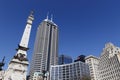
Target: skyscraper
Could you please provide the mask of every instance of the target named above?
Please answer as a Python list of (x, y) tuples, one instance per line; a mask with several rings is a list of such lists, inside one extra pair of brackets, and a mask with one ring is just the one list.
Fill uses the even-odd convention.
[(42, 75), (43, 70), (46, 71), (50, 72), (49, 71), (50, 69), (50, 65), (54, 65), (58, 64), (58, 26), (51, 20), (53, 19), (49, 20), (48, 18), (48, 16), (46, 19), (42, 21), (37, 30), (37, 32), (34, 46), (34, 50), (32, 60), (30, 71), (30, 75), (32, 79), (33, 74), (36, 72), (41, 72)]
[(65, 55), (63, 54), (59, 56), (59, 65), (65, 64), (72, 63), (72, 57), (71, 57), (67, 55)]

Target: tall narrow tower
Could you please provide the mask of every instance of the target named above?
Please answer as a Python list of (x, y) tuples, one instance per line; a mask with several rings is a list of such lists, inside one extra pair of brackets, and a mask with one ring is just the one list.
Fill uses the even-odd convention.
[[(36, 71), (37, 72), (43, 74), (43, 71), (49, 72), (51, 64), (52, 65), (56, 65), (58, 62), (58, 26), (51, 20), (53, 19), (49, 20), (48, 18), (48, 16), (46, 19), (42, 21), (37, 30), (37, 32), (35, 42), (33, 55), (30, 71), (30, 73), (31, 79)], [(33, 80), (32, 78), (31, 80)]]
[(18, 45), (18, 49), (16, 49), (17, 51), (16, 55), (13, 57), (8, 66), (7, 72), (6, 70), (4, 77), (4, 80), (26, 80), (27, 71), (28, 63), (29, 65), (27, 57), (27, 53), (26, 53), (28, 49), (28, 45), (31, 29), (32, 25), (32, 21), (34, 20), (33, 12), (31, 12), (31, 13), (27, 20), (27, 24), (24, 31), (20, 44)]

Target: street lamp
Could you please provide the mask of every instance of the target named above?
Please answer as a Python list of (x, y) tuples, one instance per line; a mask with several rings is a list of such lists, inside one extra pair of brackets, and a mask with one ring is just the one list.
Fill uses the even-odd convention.
[(43, 80), (44, 80), (46, 72), (45, 70), (42, 71), (43, 75), (42, 74)]
[(47, 80), (47, 76), (49, 75), (48, 71), (43, 70), (42, 72), (43, 76), (42, 74), (43, 80), (46, 78), (46, 80)]

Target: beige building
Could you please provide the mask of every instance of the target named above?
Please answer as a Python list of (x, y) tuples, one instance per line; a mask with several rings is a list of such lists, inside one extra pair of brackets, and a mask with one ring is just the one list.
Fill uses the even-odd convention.
[(111, 43), (109, 43), (105, 45), (105, 47), (102, 52), (100, 57), (98, 71), (99, 69), (99, 80), (120, 80), (120, 48), (115, 46)]
[(90, 55), (91, 56), (87, 56), (85, 59), (85, 64), (86, 62), (89, 66), (90, 72), (91, 80), (98, 80), (99, 79), (98, 76), (99, 75), (98, 68), (99, 58), (98, 58), (94, 56)]

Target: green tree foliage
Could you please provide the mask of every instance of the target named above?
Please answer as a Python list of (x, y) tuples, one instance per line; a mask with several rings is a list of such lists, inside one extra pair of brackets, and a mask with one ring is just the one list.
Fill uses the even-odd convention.
[(82, 80), (90, 80), (92, 79), (88, 76), (84, 76), (83, 75)]

